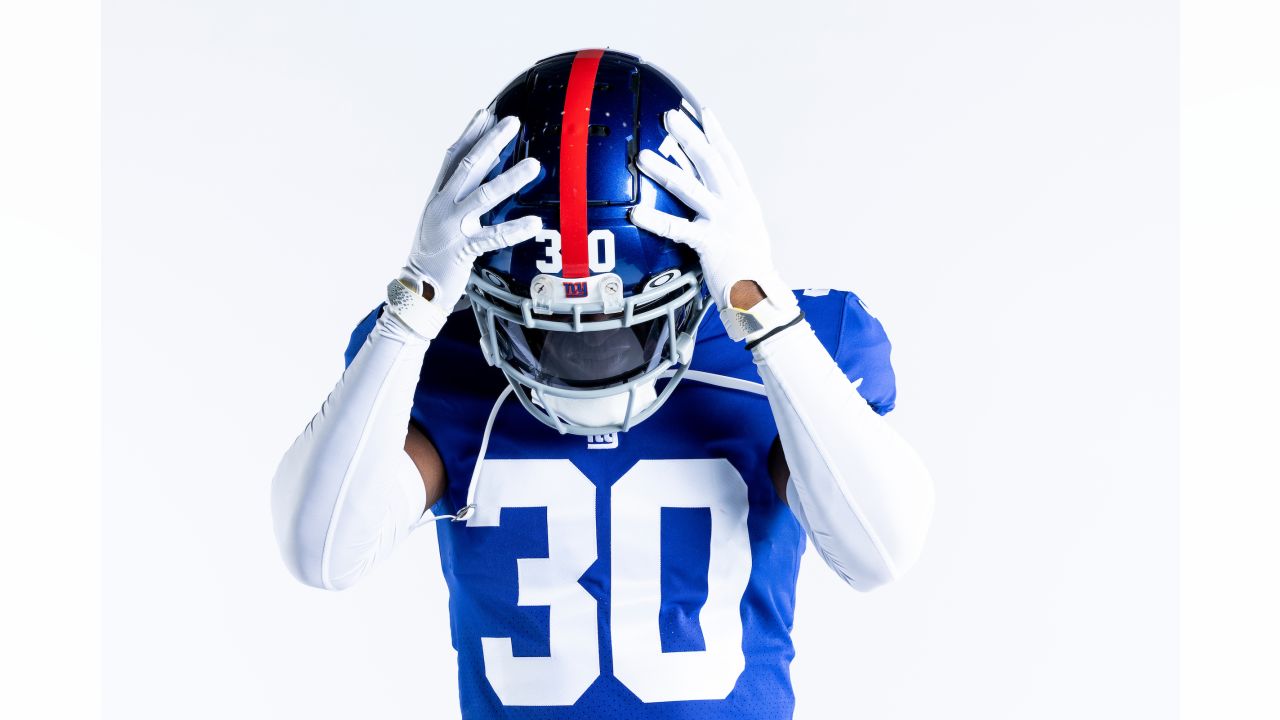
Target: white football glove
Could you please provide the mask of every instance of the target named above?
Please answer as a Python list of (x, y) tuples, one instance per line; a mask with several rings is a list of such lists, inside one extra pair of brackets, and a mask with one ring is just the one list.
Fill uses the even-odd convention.
[(705, 133), (681, 110), (671, 110), (664, 114), (664, 125), (696, 168), (698, 175), (663, 158), (651, 150), (642, 150), (638, 158), (639, 169), (672, 193), (698, 214), (692, 221), (643, 206), (636, 206), (631, 213), (632, 222), (643, 229), (689, 246), (697, 252), (712, 299), (722, 310), (730, 308), (730, 293), (735, 283), (745, 280), (757, 282), (771, 302), (780, 308), (794, 306), (795, 300), (790, 288), (778, 277), (771, 255), (768, 233), (757, 201), (751, 189), (742, 163), (726, 138), (718, 121), (707, 108), (700, 114)]
[[(535, 158), (526, 158), (489, 182), (481, 185), (483, 179), (498, 161), (501, 150), (516, 137), (520, 122), (515, 116), (509, 116), (494, 124), (493, 115), (485, 108), (476, 113), (457, 142), (448, 149), (433, 192), (422, 214), (415, 243), (406, 263), (402, 279), (411, 283), (428, 283), (433, 289), (432, 303), (448, 314), (464, 294), (474, 260), (482, 254), (530, 239), (542, 228), (542, 220), (535, 216), (526, 216), (491, 226), (482, 226), (479, 217), (507, 199), (535, 178), (540, 171), (540, 164)], [(424, 290), (419, 284), (414, 290)]]

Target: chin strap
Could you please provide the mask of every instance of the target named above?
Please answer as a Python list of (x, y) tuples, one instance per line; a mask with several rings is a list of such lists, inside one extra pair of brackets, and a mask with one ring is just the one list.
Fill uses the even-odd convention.
[(493, 405), (487, 420), (478, 452), (476, 461), (471, 474), (466, 497), (466, 503), (453, 514), (431, 515), (429, 509), (417, 522), (413, 524), (412, 529), (440, 520), (449, 520), (457, 522), (464, 521), (473, 515), (476, 507), (475, 499), (481, 475), (481, 469), (486, 453), (491, 433), (497, 416), (504, 402), (512, 393), (514, 388), (508, 384), (500, 393)]

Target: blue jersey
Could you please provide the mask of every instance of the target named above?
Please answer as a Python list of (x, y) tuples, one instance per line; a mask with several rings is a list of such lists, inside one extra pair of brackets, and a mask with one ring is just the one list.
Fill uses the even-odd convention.
[[(428, 349), (411, 417), (433, 442), (444, 462), (449, 487), (432, 511), (451, 514), (465, 505), (473, 482), (475, 512), (463, 522), (437, 522), (443, 572), (449, 588), (452, 641), (457, 653), (463, 718), (733, 720), (791, 718), (794, 703), (789, 674), (794, 593), (805, 535), (770, 481), (767, 459), (778, 432), (749, 351), (729, 339), (713, 311), (700, 328), (690, 373), (655, 414), (626, 433), (593, 437), (559, 434), (530, 415), (512, 395), (502, 374), (484, 362), (471, 312), (455, 313)], [(851, 379), (863, 378), (858, 391), (881, 415), (893, 408), (895, 392), (889, 342), (880, 324), (851, 292), (806, 291), (797, 297), (817, 336)], [(377, 309), (356, 328), (346, 355), (349, 364), (376, 320)]]

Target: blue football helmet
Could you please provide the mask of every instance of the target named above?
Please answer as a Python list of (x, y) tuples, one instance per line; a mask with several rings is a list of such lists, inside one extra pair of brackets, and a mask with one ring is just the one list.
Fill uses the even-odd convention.
[(653, 414), (672, 393), (691, 361), (697, 329), (709, 307), (697, 256), (690, 248), (638, 228), (628, 218), (629, 209), (640, 204), (690, 219), (695, 213), (636, 168), (636, 156), (647, 147), (690, 169), (692, 165), (663, 127), (663, 113), (680, 108), (697, 121), (696, 102), (677, 80), (635, 56), (609, 50), (583, 50), (545, 58), (523, 73), (496, 97), (491, 107), (495, 117), (514, 115), (522, 121), (520, 135), (503, 151), (488, 180), (527, 157), (537, 157), (543, 169), (536, 179), (481, 219), (488, 225), (527, 215), (539, 215), (545, 227), (534, 239), (478, 257), (467, 289), (487, 361), (501, 370), (528, 411), (563, 434), (596, 435), (626, 430)]

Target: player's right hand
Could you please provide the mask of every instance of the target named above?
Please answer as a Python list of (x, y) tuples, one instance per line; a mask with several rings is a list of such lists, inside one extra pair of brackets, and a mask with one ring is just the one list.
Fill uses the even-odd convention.
[(511, 196), (538, 176), (541, 164), (534, 158), (526, 158), (489, 182), (481, 184), (483, 179), (495, 165), (503, 148), (515, 138), (520, 124), (515, 116), (506, 117), (495, 123), (491, 111), (482, 108), (472, 119), (460, 138), (448, 150), (433, 192), (422, 214), (415, 242), (404, 269), (405, 279), (421, 283), (423, 294), (448, 314), (462, 297), (475, 258), (487, 252), (531, 239), (542, 227), (542, 220), (535, 216), (525, 216), (491, 226), (481, 226), (480, 217)]

